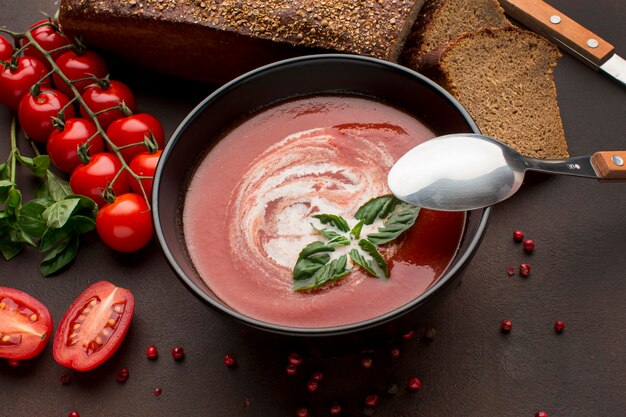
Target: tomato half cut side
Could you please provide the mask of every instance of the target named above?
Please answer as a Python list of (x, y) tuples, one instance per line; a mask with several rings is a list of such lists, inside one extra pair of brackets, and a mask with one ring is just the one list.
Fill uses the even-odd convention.
[(88, 371), (98, 366), (109, 358), (120, 346), (129, 328), (134, 310), (134, 297), (129, 290), (118, 287), (108, 281), (101, 281), (90, 286), (72, 303), (59, 324), (54, 338), (53, 353), (55, 360), (62, 365), (80, 371)]
[(0, 287), (0, 357), (17, 360), (29, 359), (38, 355), (44, 349), (51, 335), (53, 325), (49, 311), (44, 305), (31, 296), (21, 291), (6, 287)]

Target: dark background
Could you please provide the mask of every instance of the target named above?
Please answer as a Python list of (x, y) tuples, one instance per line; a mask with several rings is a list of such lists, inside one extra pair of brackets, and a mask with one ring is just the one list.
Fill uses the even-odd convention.
[[(14, 369), (0, 362), (0, 416), (65, 416), (74, 409), (82, 416), (293, 416), (297, 406), (308, 406), (310, 416), (326, 416), (333, 401), (339, 401), (349, 416), (362, 415), (365, 396), (376, 392), (382, 397), (374, 416), (531, 416), (544, 408), (550, 417), (623, 416), (626, 409), (626, 186), (565, 177), (532, 176), (517, 195), (494, 208), (484, 241), (454, 290), (424, 317), (437, 332), (433, 340), (418, 338), (398, 343), (402, 355), (392, 360), (387, 347), (365, 355), (356, 349), (353, 354), (322, 358), (306, 356), (298, 375), (291, 377), (284, 372), (290, 347), (281, 344), (270, 346), (244, 338), (236, 328), (193, 297), (170, 270), (155, 241), (136, 255), (121, 255), (110, 250), (93, 234), (83, 239), (76, 263), (53, 278), (42, 278), (37, 267), (41, 256), (31, 249), (9, 262), (0, 259), (0, 285), (22, 289), (48, 305), (56, 325), (73, 299), (89, 285), (104, 278), (131, 290), (138, 300), (132, 327), (119, 352), (97, 370), (75, 375), (72, 385), (62, 387), (58, 378), (65, 370), (52, 359), (51, 342), (41, 356)], [(626, 88), (565, 55), (555, 71), (560, 106), (571, 155), (584, 155), (599, 150), (626, 149)], [(111, 61), (112, 78), (124, 81), (135, 91), (140, 109), (158, 116), (168, 135), (213, 87), (160, 76)], [(621, 0), (572, 1), (556, 0), (550, 3), (615, 45), (622, 55), (626, 54), (626, 4)], [(53, 0), (0, 0), (0, 24), (21, 31), (40, 18), (40, 10), (52, 14), (58, 5)], [(0, 108), (0, 155), (3, 160), (8, 149), (10, 112)], [(536, 252), (529, 256), (512, 239), (512, 232), (519, 227), (537, 242)], [(528, 261), (533, 267), (530, 278), (507, 277), (507, 267)], [(323, 369), (325, 377), (316, 393), (305, 390), (311, 371)], [(405, 391), (406, 381), (414, 374), (420, 377), (424, 387), (414, 395)], [(174, 363), (168, 351), (178, 344), (188, 353), (184, 362)], [(162, 356), (155, 362), (146, 360), (145, 348), (155, 343)], [(123, 385), (115, 381), (115, 371), (128, 366), (131, 378)], [(499, 333), (499, 321), (509, 317), (515, 325), (509, 335)], [(226, 353), (234, 354), (240, 366), (228, 370), (221, 362)], [(563, 334), (555, 334), (552, 323), (561, 318), (567, 326)], [(373, 357), (372, 369), (361, 367), (362, 356)], [(395, 396), (386, 392), (394, 382), (400, 389)], [(156, 387), (164, 391), (159, 398), (151, 393)], [(418, 335), (423, 335), (425, 327), (415, 325)], [(21, 182), (28, 189), (26, 175)]]

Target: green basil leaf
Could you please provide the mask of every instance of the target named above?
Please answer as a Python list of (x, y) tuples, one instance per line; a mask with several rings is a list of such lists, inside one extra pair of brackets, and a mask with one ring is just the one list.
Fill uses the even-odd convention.
[(35, 199), (22, 206), (18, 222), (19, 227), (33, 237), (42, 237), (47, 229), (46, 221), (42, 217), (43, 212), (50, 206), (51, 201), (46, 199)]
[(350, 233), (355, 239), (359, 239), (361, 231), (365, 223), (364, 220), (360, 220), (351, 230)]
[(19, 212), (21, 208), (21, 204), (22, 198), (21, 192), (16, 188), (11, 188), (8, 193), (7, 197), (4, 203), (5, 205), (5, 210), (8, 216), (16, 218), (19, 216)]
[(313, 228), (329, 240), (326, 244), (330, 246), (346, 246), (350, 245), (350, 240), (346, 237), (335, 231), (330, 229), (318, 229), (312, 225)]
[(383, 227), (379, 228), (378, 232), (372, 233), (367, 235), (367, 239), (375, 245), (382, 245), (392, 241), (399, 237), (404, 232), (413, 226), (420, 211), (420, 208), (406, 203), (400, 203), (390, 217), (384, 223)]
[(332, 252), (336, 249), (319, 241), (316, 241), (306, 246), (300, 253), (296, 264), (293, 271), (293, 277), (294, 281), (309, 279), (315, 272), (329, 262), (331, 256), (326, 253), (328, 252)]
[(350, 229), (348, 223), (341, 216), (329, 214), (319, 214), (311, 216), (318, 219), (321, 223), (326, 224), (330, 224), (338, 229), (343, 232), (348, 232)]
[(0, 180), (6, 180), (10, 179), (9, 166), (6, 162), (0, 164)]
[(80, 234), (86, 233), (95, 229), (95, 220), (89, 217), (85, 216), (77, 215), (72, 215), (64, 227), (74, 232)]
[(363, 257), (357, 249), (352, 249), (349, 254), (353, 262), (363, 268), (366, 272), (375, 277), (377, 277), (377, 273), (372, 267), (371, 263)]
[[(0, 251), (5, 259), (8, 261), (20, 253), (25, 246), (25, 243), (13, 242), (3, 238), (0, 242)], [(8, 236), (9, 235), (4, 235), (4, 231), (0, 230), (0, 234), (4, 236)]]
[(351, 270), (346, 269), (347, 261), (347, 257), (345, 254), (319, 268), (310, 278), (304, 280), (294, 281), (292, 289), (295, 291), (304, 291), (317, 288), (331, 281), (337, 280), (348, 274)]
[(23, 165), (29, 168), (33, 173), (35, 175), (39, 177), (45, 177), (50, 166), (50, 159), (48, 155), (39, 155), (33, 158), (26, 157), (18, 153), (17, 156), (17, 160)]
[(37, 246), (29, 235), (23, 230), (18, 227), (16, 227), (11, 230), (9, 235), (12, 242), (17, 243), (21, 243), (29, 245), (35, 247)]
[(4, 202), (8, 198), (8, 194), (10, 191), (15, 185), (12, 181), (6, 180), (0, 180), (0, 202)]
[(72, 261), (76, 256), (78, 250), (79, 240), (78, 235), (72, 235), (51, 251), (47, 255), (40, 264), (40, 270), (42, 275), (46, 277), (58, 271)]
[(49, 251), (55, 247), (59, 245), (59, 242), (69, 239), (71, 233), (66, 227), (58, 229), (54, 229), (48, 228), (43, 235), (39, 243), (39, 251), (43, 253)]
[(78, 199), (79, 203), (74, 213), (79, 214), (95, 219), (98, 212), (98, 208), (96, 203), (91, 199), (81, 195), (71, 194), (67, 196), (66, 195), (65, 200), (74, 199)]
[(36, 187), (34, 191), (34, 198), (37, 199), (50, 199), (52, 198), (48, 189), (48, 183), (47, 179), (43, 179)]
[(383, 219), (389, 215), (399, 201), (392, 195), (384, 195), (386, 196), (377, 197), (370, 200), (358, 209), (354, 217), (359, 220), (363, 220), (366, 225), (369, 225), (373, 223), (377, 217)]
[(63, 200), (67, 196), (72, 194), (71, 188), (68, 182), (54, 175), (51, 171), (47, 171), (46, 180), (47, 190), (51, 198), (55, 201), (59, 201)]
[(381, 270), (383, 276), (376, 274), (379, 278), (389, 278), (389, 272), (388, 267), (386, 261), (382, 255), (378, 251), (376, 247), (373, 243), (365, 239), (361, 239), (358, 244), (363, 250), (371, 256), (376, 264)]
[(76, 198), (71, 198), (70, 199), (66, 199), (54, 203), (43, 212), (42, 216), (49, 228), (59, 228), (63, 227), (80, 203), (80, 199)]

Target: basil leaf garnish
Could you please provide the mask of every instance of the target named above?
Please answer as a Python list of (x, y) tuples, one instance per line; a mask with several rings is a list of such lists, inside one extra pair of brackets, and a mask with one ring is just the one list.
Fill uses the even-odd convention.
[(383, 219), (389, 215), (399, 201), (392, 195), (384, 195), (386, 196), (377, 197), (370, 200), (358, 209), (355, 215), (356, 219), (364, 221), (367, 226), (373, 223), (377, 217)]
[(394, 240), (411, 227), (415, 222), (421, 208), (405, 203), (398, 203), (395, 211), (394, 211), (388, 219), (384, 222), (384, 226), (378, 229), (378, 232), (372, 233), (367, 235), (367, 239), (375, 245), (382, 245), (390, 242)]
[(364, 224), (364, 220), (360, 220), (351, 230), (350, 233), (355, 239), (359, 239), (360, 238), (360, 234)]
[(293, 271), (293, 275), (294, 281), (305, 280), (311, 277), (317, 270), (321, 268), (330, 261), (330, 256), (325, 252), (332, 252), (336, 249), (319, 241), (316, 241), (306, 246), (300, 253), (296, 264)]
[(338, 229), (343, 232), (348, 232), (350, 229), (347, 221), (340, 216), (331, 214), (319, 214), (311, 216), (321, 221), (321, 223), (326, 224), (330, 224)]
[(313, 228), (329, 240), (325, 245), (332, 246), (346, 246), (350, 245), (350, 240), (346, 237), (335, 231), (330, 229), (318, 229), (312, 225)]
[(378, 251), (376, 247), (373, 243), (366, 239), (361, 239), (358, 244), (363, 250), (371, 256), (382, 272), (383, 276), (375, 275), (379, 278), (385, 278), (385, 279), (389, 277), (389, 272), (388, 267), (386, 261), (382, 255)]
[(357, 249), (352, 249), (349, 254), (353, 262), (363, 268), (366, 272), (375, 277), (377, 276), (376, 271), (372, 267), (371, 263), (363, 257)]
[(292, 288), (295, 291), (304, 291), (314, 289), (320, 287), (328, 282), (342, 278), (350, 272), (350, 270), (346, 269), (347, 261), (347, 257), (345, 254), (331, 261), (315, 271), (315, 273), (308, 278), (295, 281)]

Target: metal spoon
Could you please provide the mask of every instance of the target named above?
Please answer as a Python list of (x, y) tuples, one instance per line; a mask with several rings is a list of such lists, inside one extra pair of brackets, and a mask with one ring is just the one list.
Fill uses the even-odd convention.
[(425, 208), (446, 211), (464, 211), (490, 206), (511, 197), (522, 185), (524, 174), (528, 170), (606, 180), (626, 180), (626, 151), (604, 152), (597, 152), (590, 156), (583, 156), (560, 160), (544, 160), (526, 157), (491, 137), (470, 133), (441, 136), (422, 143), (402, 156), (391, 169), (388, 175), (388, 184), (393, 194), (400, 200)]

